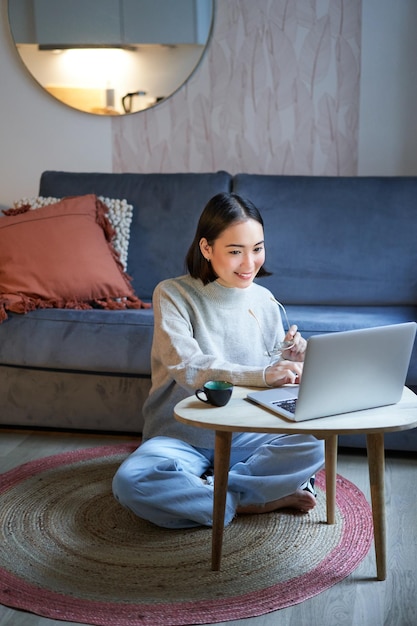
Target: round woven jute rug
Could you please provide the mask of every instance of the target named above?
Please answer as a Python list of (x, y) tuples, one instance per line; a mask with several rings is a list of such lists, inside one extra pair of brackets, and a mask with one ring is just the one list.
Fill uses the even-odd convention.
[(238, 517), (225, 529), (221, 572), (211, 572), (211, 529), (162, 530), (136, 517), (117, 503), (111, 494), (111, 480), (117, 468), (134, 447), (123, 444), (66, 453), (28, 463), (0, 476), (1, 509), (0, 514), (0, 602), (5, 605), (55, 619), (107, 626), (172, 625), (206, 624), (257, 616), (301, 602), (327, 589), (350, 574), (366, 555), (372, 542), (372, 517), (369, 505), (357, 487), (338, 475), (336, 524), (326, 525), (326, 514), (323, 471), (317, 477), (317, 507), (307, 515), (286, 511), (268, 514)]

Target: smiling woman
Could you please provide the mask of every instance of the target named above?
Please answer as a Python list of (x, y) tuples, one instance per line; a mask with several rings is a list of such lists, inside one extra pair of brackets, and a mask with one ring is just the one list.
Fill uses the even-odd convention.
[[(153, 293), (154, 328), (152, 350), (152, 388), (143, 409), (143, 444), (122, 463), (113, 480), (113, 492), (119, 502), (138, 516), (166, 528), (187, 528), (212, 525), (218, 517), (213, 518), (213, 474), (219, 476), (214, 466), (214, 432), (172, 419), (176, 404), (192, 393), (203, 388), (207, 381), (226, 381), (234, 386), (275, 387), (294, 382), (301, 374), (306, 344), (298, 332), (294, 337), (294, 351), (283, 360), (270, 365), (270, 358), (259, 338), (259, 330), (249, 311), (255, 311), (265, 336), (272, 342), (286, 339), (279, 312), (270, 290), (254, 282), (255, 277), (264, 274), (263, 220), (254, 203), (234, 193), (219, 193), (210, 199), (201, 213), (193, 240), (186, 256), (187, 274), (159, 282)], [(273, 434), (241, 432), (234, 434), (232, 447), (224, 458), (224, 506), (221, 523), (230, 524), (236, 514), (265, 513), (290, 507), (306, 513), (316, 506), (312, 477), (323, 465), (323, 443), (309, 436), (277, 437)]]
[(91, 0), (87, 3), (83, 0), (9, 0), (8, 4), (10, 29), (20, 58), (32, 76), (48, 93), (69, 106), (89, 113), (105, 115), (117, 115), (136, 112), (153, 106), (175, 93), (193, 73), (201, 60), (210, 36), (214, 11), (213, 0), (178, 0), (174, 3), (169, 0)]

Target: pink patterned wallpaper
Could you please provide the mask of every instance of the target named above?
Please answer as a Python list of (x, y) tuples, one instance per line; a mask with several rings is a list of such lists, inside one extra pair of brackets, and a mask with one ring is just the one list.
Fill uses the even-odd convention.
[(151, 110), (112, 120), (113, 142), (113, 171), (118, 172), (199, 172), (223, 169), (233, 174), (240, 172), (268, 174), (357, 175), (357, 161), (360, 62), (361, 0), (216, 0), (215, 20), (212, 38), (202, 62), (190, 80), (173, 96)]

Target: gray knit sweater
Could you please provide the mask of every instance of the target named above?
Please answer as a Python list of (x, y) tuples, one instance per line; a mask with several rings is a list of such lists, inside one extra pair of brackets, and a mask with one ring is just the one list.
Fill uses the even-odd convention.
[(208, 380), (228, 380), (235, 385), (265, 387), (264, 371), (270, 362), (267, 353), (284, 334), (280, 313), (270, 291), (255, 283), (246, 289), (226, 288), (215, 282), (204, 286), (201, 280), (186, 276), (164, 281), (156, 287), (153, 297), (155, 324), (151, 359), (152, 373), (152, 388), (143, 409), (145, 421), (143, 438), (148, 439), (155, 436), (165, 436), (178, 438), (198, 447), (214, 447), (214, 432), (182, 424), (174, 419), (173, 410), (176, 403), (192, 394)]

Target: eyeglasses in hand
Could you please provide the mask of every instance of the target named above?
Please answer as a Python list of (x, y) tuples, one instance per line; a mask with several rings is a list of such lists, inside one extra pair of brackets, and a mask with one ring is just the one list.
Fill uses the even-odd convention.
[[(291, 348), (294, 344), (294, 340), (285, 340), (278, 342), (274, 345), (272, 349), (269, 349), (266, 341), (261, 327), (259, 321), (253, 311), (249, 308), (249, 313), (253, 316), (257, 323), (261, 333), (266, 350), (266, 354), (270, 357), (270, 365), (278, 361), (282, 358), (282, 352)], [(276, 303), (279, 307), (281, 311), (285, 322), (284, 327), (285, 334), (287, 334), (290, 328), (290, 324), (288, 318), (285, 307), (277, 300), (273, 297), (271, 297), (271, 300)]]

